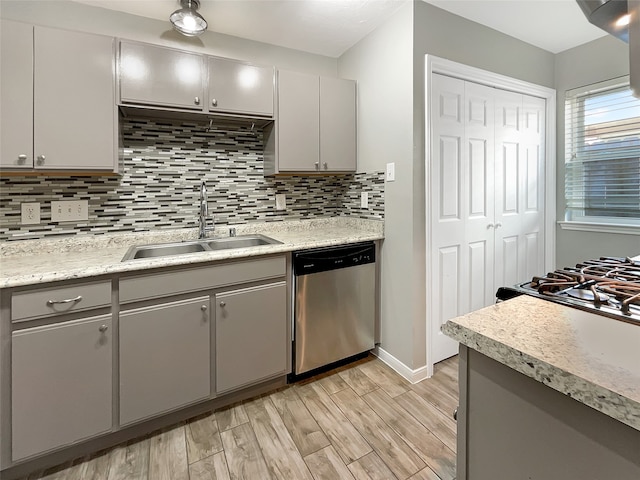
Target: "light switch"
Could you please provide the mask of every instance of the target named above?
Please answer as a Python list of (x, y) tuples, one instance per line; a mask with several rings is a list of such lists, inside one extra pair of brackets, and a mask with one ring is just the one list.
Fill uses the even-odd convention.
[(361, 192), (360, 207), (364, 209), (368, 208), (368, 192)]
[(386, 180), (387, 182), (391, 182), (395, 181), (395, 163), (387, 163), (386, 166)]
[(282, 211), (286, 210), (286, 195), (284, 194), (276, 194), (276, 210), (278, 211)]

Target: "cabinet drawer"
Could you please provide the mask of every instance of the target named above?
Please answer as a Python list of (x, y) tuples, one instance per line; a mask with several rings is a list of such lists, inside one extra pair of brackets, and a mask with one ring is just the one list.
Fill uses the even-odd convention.
[(11, 321), (24, 321), (50, 315), (58, 315), (100, 307), (111, 306), (111, 281), (99, 282), (58, 287), (14, 293), (11, 299)]
[(286, 264), (284, 255), (256, 260), (241, 261), (232, 263), (138, 276), (120, 280), (120, 304), (170, 295), (208, 289), (223, 286), (285, 276)]

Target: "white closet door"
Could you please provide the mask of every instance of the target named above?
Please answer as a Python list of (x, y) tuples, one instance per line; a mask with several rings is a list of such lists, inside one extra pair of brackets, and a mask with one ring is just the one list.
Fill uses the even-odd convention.
[(465, 215), (462, 210), (467, 201), (467, 195), (464, 187), (466, 180), (463, 170), (465, 108), (464, 103), (464, 81), (434, 74), (432, 86), (431, 119), (432, 118), (430, 187), (431, 193), (431, 251), (429, 257), (431, 262), (430, 301), (432, 348), (431, 357), (435, 363), (457, 353), (458, 343), (441, 333), (440, 327), (449, 319), (464, 313), (460, 305), (468, 294), (464, 289), (462, 280), (464, 260), (462, 256), (466, 250), (464, 243), (466, 235), (465, 226)]
[(495, 302), (494, 273), (494, 233), (493, 229), (494, 219), (495, 188), (494, 183), (494, 95), (495, 89), (470, 82), (465, 82), (465, 101), (467, 108), (465, 131), (466, 158), (464, 164), (464, 170), (467, 177), (468, 200), (464, 208), (466, 233), (465, 244), (467, 252), (465, 277), (463, 277), (467, 298), (462, 306), (464, 310), (460, 313), (468, 313)]
[(509, 286), (526, 280), (544, 269), (544, 216), (543, 201), (544, 195), (543, 132), (545, 104), (544, 100), (496, 89), (495, 160), (496, 195), (495, 214), (495, 277), (494, 290), (500, 286)]
[(544, 269), (544, 153), (545, 100), (502, 90), (433, 73), (431, 104), (431, 150), (429, 176), (430, 214), (430, 240), (429, 313), (431, 322), (431, 358), (434, 364), (457, 353), (457, 343), (442, 334), (439, 328), (449, 319), (494, 304), (496, 288), (525, 281)]
[(434, 363), (457, 353), (457, 343), (442, 334), (440, 328), (447, 320), (484, 306), (493, 299), (493, 231), (487, 226), (493, 222), (494, 208), (493, 196), (494, 112), (491, 88), (439, 75), (433, 75), (433, 100), (431, 107), (432, 122), (431, 205), (431, 287), (432, 343)]

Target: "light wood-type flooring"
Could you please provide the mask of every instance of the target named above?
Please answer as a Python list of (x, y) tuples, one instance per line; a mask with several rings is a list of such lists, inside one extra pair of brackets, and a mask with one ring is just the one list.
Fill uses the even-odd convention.
[(450, 480), (455, 478), (456, 425), (451, 415), (458, 403), (457, 357), (438, 363), (434, 377), (412, 385), (375, 357), (370, 357), (268, 394), (207, 414), (59, 468), (33, 474), (28, 479), (68, 480), (234, 480), (239, 479), (260, 480), (277, 479), (296, 480), (379, 479)]

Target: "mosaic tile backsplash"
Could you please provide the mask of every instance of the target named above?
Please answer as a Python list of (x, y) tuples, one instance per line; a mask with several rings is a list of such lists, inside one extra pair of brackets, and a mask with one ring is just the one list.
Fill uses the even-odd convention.
[[(0, 240), (19, 240), (85, 233), (89, 234), (197, 227), (199, 188), (203, 179), (207, 183), (209, 212), (217, 225), (314, 218), (339, 215), (381, 220), (384, 215), (384, 172), (333, 176), (307, 176), (263, 177), (263, 130), (241, 125), (219, 125), (211, 127), (196, 123), (127, 118), (121, 121), (124, 152), (124, 168), (122, 177), (69, 177), (59, 176), (37, 177), (21, 176), (0, 178)], [(88, 200), (90, 220), (81, 222), (51, 222), (51, 200)], [(20, 204), (24, 202), (41, 202), (41, 225), (20, 225)], [(286, 194), (287, 211), (275, 211), (275, 194)], [(360, 208), (360, 194), (363, 190), (369, 193), (369, 206), (365, 209)]]

